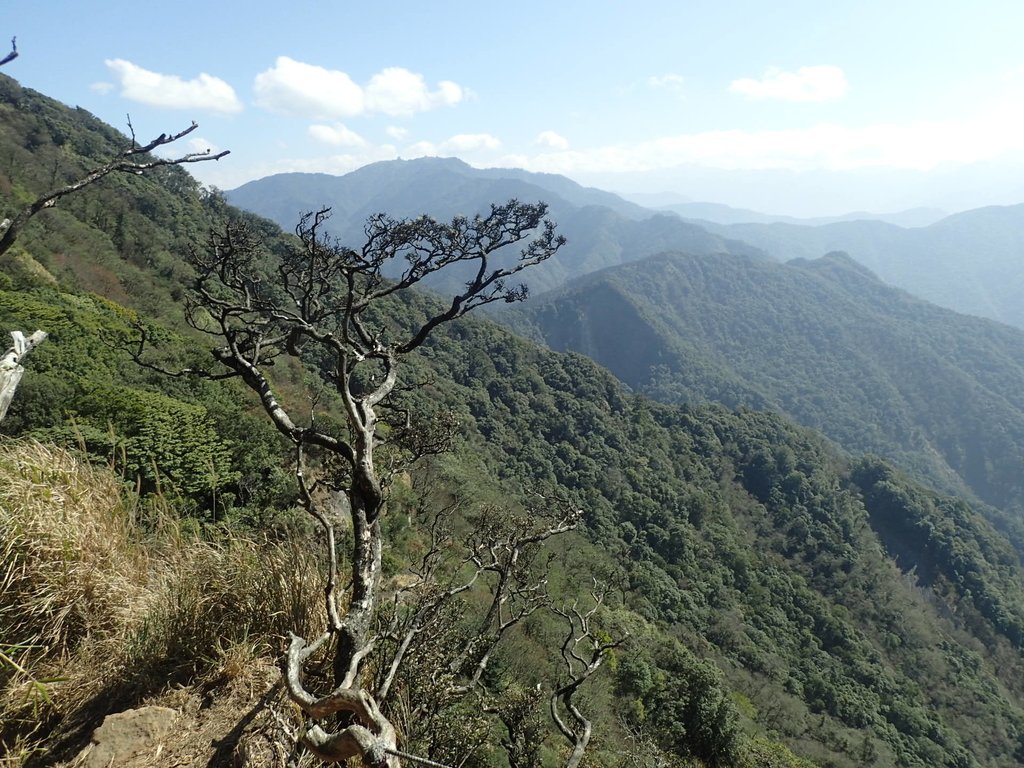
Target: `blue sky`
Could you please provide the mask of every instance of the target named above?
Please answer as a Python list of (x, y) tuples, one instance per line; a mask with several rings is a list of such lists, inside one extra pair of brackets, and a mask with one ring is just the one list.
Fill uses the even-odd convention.
[(199, 122), (196, 145), (232, 150), (223, 161), (192, 167), (200, 180), (226, 189), (270, 173), (295, 170), (343, 173), (375, 160), (435, 154), (457, 156), (476, 166), (515, 166), (564, 174), (584, 183), (624, 192), (668, 192), (782, 213), (816, 215), (858, 208), (881, 211), (916, 205), (957, 207), (1024, 201), (1024, 72), (1024, 2), (965, 1), (752, 2), (479, 2), (195, 2), (152, 3), (8, 0), (4, 5), (5, 34), (17, 35), (20, 55), (3, 73), (123, 128), (129, 113), (140, 138)]

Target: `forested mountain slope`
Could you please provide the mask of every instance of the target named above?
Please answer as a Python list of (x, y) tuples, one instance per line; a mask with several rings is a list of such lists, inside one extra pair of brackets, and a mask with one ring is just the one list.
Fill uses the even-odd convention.
[(528, 326), (555, 349), (579, 351), (606, 366), (631, 386), (667, 402), (712, 402), (774, 408), (826, 434), (850, 451), (879, 453), (951, 490), (968, 488), (988, 503), (1020, 515), (1024, 501), (1021, 467), (1024, 460), (1024, 332), (942, 309), (886, 285), (844, 254), (778, 264), (736, 256), (703, 257), (678, 254), (663, 255), (589, 276), (556, 293), (540, 297), (522, 310)]
[(955, 214), (924, 227), (906, 228), (878, 221), (837, 222), (820, 226), (803, 226), (789, 223), (721, 225), (697, 221), (722, 236), (743, 240), (763, 249), (779, 260), (798, 258), (814, 259), (832, 251), (843, 251), (874, 272), (885, 281), (942, 306), (1024, 328), (1024, 223), (1024, 205), (987, 207)]
[[(301, 213), (331, 206), (330, 230), (346, 241), (359, 242), (367, 216), (383, 212), (396, 217), (413, 217), (426, 214), (444, 219), (486, 211), (491, 203), (516, 198), (525, 201), (544, 200), (568, 241), (558, 259), (538, 266), (522, 277), (535, 293), (556, 287), (576, 276), (636, 259), (670, 248), (683, 248), (696, 253), (732, 252), (755, 255), (758, 249), (708, 233), (706, 229), (669, 214), (655, 214), (607, 193), (582, 187), (561, 176), (500, 169), (477, 170), (456, 159), (424, 158), (415, 160), (378, 162), (339, 177), (322, 174), (281, 174), (254, 181), (227, 193), (229, 202), (268, 218), (290, 231)], [(440, 290), (454, 291), (466, 278), (457, 272), (439, 276), (433, 285)]]
[[(398, 514), (388, 517), (388, 574), (399, 578), (415, 559), (420, 544), (408, 497), (432, 482), (437, 494), (483, 508), (513, 504), (538, 484), (571, 495), (585, 511), (585, 527), (557, 549), (550, 576), (553, 598), (584, 599), (596, 578), (617, 587), (600, 619), (609, 631), (633, 631), (592, 684), (586, 702), (599, 737), (588, 754), (596, 766), (628, 766), (630, 759), (673, 760), (678, 766), (803, 766), (782, 744), (819, 765), (1015, 766), (1024, 754), (1024, 569), (1008, 541), (964, 501), (935, 494), (878, 460), (850, 460), (823, 438), (775, 414), (721, 407), (660, 404), (630, 392), (610, 373), (581, 355), (561, 354), (517, 337), (485, 320), (463, 320), (438, 334), (402, 371), (402, 382), (415, 384), (402, 405), (415, 415), (451, 412), (462, 426), (457, 449), (432, 467), (418, 467), (392, 500)], [(175, 368), (209, 360), (200, 340), (182, 330), (177, 290), (190, 277), (176, 253), (225, 217), (243, 216), (175, 173), (130, 180), (138, 189), (113, 187), (124, 202), (123, 217), (105, 215), (103, 186), (81, 193), (76, 206), (42, 214), (20, 252), (0, 265), (0, 320), (5, 328), (45, 328), (52, 336), (34, 352), (4, 429), (6, 443), (31, 436), (84, 448), (93, 459), (123, 475), (127, 492), (146, 494), (185, 519), (216, 548), (221, 530), (252, 537), (253, 549), (301, 535), (289, 451), (253, 402), (235, 386), (169, 378), (138, 368), (125, 353), (137, 319), (150, 320), (167, 363)], [(7, 82), (1, 113), (2, 152), (74, 163), (79, 131), (92, 130), (96, 121)], [(133, 686), (101, 686), (95, 700), (117, 711), (187, 684), (215, 702), (225, 683), (211, 658), (211, 646), (156, 644)], [(488, 687), (499, 693), (548, 690), (557, 677), (560, 630), (547, 613), (528, 623), (489, 671)], [(472, 766), (505, 765), (498, 726), (487, 730), (485, 748), (468, 755), (443, 751), (465, 736), (468, 719), (458, 707), (434, 711), (418, 725), (412, 748)], [(89, 719), (54, 692), (34, 716), (45, 726), (35, 764), (51, 764), (84, 733)], [(114, 235), (136, 215), (162, 228), (163, 213), (180, 223), (161, 231), (170, 243), (165, 253), (124, 249)], [(240, 647), (272, 657), (283, 639), (221, 624), (204, 642), (216, 644), (213, 657)], [(385, 322), (413, 324), (438, 310), (435, 297), (416, 295), (381, 312)], [(539, 763), (559, 764), (560, 740), (546, 724), (543, 704), (524, 715), (538, 718)], [(270, 275), (282, 249), (291, 246), (272, 226), (249, 219), (267, 243), (263, 259)], [(0, 191), (6, 204), (39, 182), (12, 172)], [(226, 593), (215, 614), (228, 621), (246, 604)], [(20, 721), (0, 719), (0, 745), (14, 745)], [(60, 651), (65, 661), (85, 658), (95, 637)], [(27, 471), (23, 460), (0, 461), (0, 480)], [(288, 392), (299, 371), (280, 366), (275, 382)], [(322, 423), (331, 424), (330, 399), (310, 405)], [(0, 622), (0, 648), (12, 648), (21, 641)], [(30, 478), (44, 497), (47, 473), (32, 468)], [(11, 609), (12, 592), (0, 581), (0, 610)], [(401, 683), (414, 695), (416, 674)], [(0, 684), (16, 677), (0, 666)], [(231, 741), (234, 722), (217, 738)]]
[[(1024, 673), (1017, 648), (1024, 628), (1024, 584), (1019, 558), (1005, 540), (963, 502), (932, 495), (877, 462), (858, 465), (852, 474), (822, 441), (767, 413), (662, 406), (628, 394), (612, 377), (585, 359), (541, 350), (488, 323), (470, 322), (437, 339), (408, 376), (434, 383), (411, 394), (408, 407), (424, 410), (448, 405), (465, 426), (465, 443), (448, 466), (450, 489), (466, 495), (475, 488), (551, 482), (578, 495), (587, 513), (587, 541), (574, 546), (553, 577), (567, 591), (592, 574), (621, 585), (618, 622), (651, 621), (651, 633), (640, 647), (632, 645), (607, 683), (619, 692), (618, 704), (599, 705), (598, 729), (623, 740), (616, 718), (662, 733), (661, 745), (671, 753), (703, 757), (711, 765), (741, 764), (736, 726), (784, 740), (799, 754), (838, 765), (859, 765), (866, 754), (882, 765), (1012, 765), (1023, 722)], [(127, 440), (128, 474), (154, 465), (192, 499), (194, 514), (211, 515), (202, 470), (178, 466), (196, 444), (222, 446), (220, 498), (235, 496), (247, 505), (215, 511), (221, 520), (265, 526), (280, 512), (263, 504), (288, 505), (287, 477), (275, 456), (273, 435), (235, 399), (216, 390), (176, 391), (182, 405), (152, 391), (153, 381), (120, 390), (116, 375), (105, 386), (121, 393), (122, 410), (112, 421)], [(21, 401), (20, 425), (46, 438), (61, 434), (26, 417), (101, 424), (93, 398), (76, 399), (75, 391), (91, 393), (105, 370), (130, 372), (130, 365), (88, 339), (123, 322), (103, 302), (45, 291), (1, 295), (5, 322), (21, 324), (40, 316), (57, 333), (37, 350), (32, 372), (42, 381), (62, 377), (72, 391), (47, 413), (32, 407), (54, 392), (29, 391)], [(131, 422), (148, 408), (149, 418), (184, 411), (194, 418)], [(513, 675), (543, 675), (548, 666), (534, 664), (530, 671), (511, 665)], [(692, 652), (673, 651), (668, 634), (681, 639)], [(721, 675), (735, 696), (723, 698)], [(412, 305), (404, 310), (414, 315), (429, 307)]]

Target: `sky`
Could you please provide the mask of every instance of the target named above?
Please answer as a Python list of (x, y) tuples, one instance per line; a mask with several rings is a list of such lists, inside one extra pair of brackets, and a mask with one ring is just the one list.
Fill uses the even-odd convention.
[(199, 123), (181, 151), (230, 149), (229, 157), (189, 167), (200, 182), (225, 189), (274, 173), (300, 171), (342, 174), (377, 160), (437, 155), (458, 157), (476, 167), (513, 167), (563, 174), (581, 183), (626, 194), (657, 193), (659, 198), (719, 202), (777, 214), (817, 216), (864, 210), (882, 213), (925, 205), (952, 210), (1024, 201), (1024, 2), (991, 0), (860, 0), (856, 3), (675, 0), (474, 2), (458, 0), (352, 2), (181, 0), (169, 3), (0, 0), (5, 35), (16, 36), (20, 57), (3, 68), (4, 75), (126, 130), (128, 115), (140, 140)]

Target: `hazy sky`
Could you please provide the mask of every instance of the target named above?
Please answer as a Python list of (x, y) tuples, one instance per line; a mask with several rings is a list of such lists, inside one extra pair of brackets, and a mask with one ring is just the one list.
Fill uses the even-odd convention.
[(17, 35), (20, 57), (2, 70), (23, 84), (87, 110), (122, 129), (129, 113), (141, 139), (199, 122), (196, 146), (232, 150), (229, 158), (192, 169), (201, 180), (227, 189), (268, 174), (293, 170), (344, 173), (374, 160), (431, 155), (457, 156), (476, 166), (516, 166), (565, 174), (581, 182), (617, 191), (669, 192), (780, 213), (818, 215), (858, 208), (881, 211), (922, 204), (955, 207), (1024, 201), (1024, 3), (1019, 0), (861, 0), (857, 2), (741, 2), (692, 0), (609, 2), (419, 0), (415, 2), (241, 2), (176, 0), (170, 3), (9, 0), (3, 3), (4, 34)]

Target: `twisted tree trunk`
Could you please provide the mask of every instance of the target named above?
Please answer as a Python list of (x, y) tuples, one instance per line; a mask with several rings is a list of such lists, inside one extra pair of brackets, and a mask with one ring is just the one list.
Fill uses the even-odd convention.
[(19, 331), (11, 331), (13, 344), (0, 359), (0, 422), (4, 419), (16, 389), (24, 373), (24, 367), (20, 364), (24, 357), (47, 338), (47, 333), (41, 330), (37, 330), (26, 339), (23, 333)]

